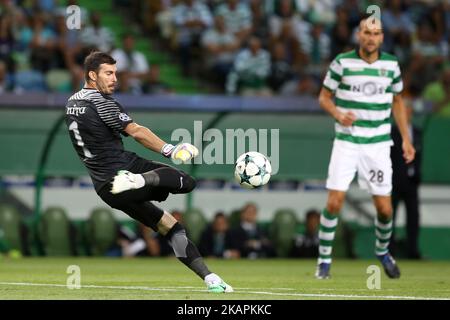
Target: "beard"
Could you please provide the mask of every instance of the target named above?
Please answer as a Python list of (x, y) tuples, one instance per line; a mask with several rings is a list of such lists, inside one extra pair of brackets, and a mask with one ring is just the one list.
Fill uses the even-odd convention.
[(369, 48), (368, 46), (362, 47), (362, 51), (363, 50), (365, 54), (370, 55), (378, 51), (380, 47), (381, 46), (374, 46), (372, 47), (374, 48)]

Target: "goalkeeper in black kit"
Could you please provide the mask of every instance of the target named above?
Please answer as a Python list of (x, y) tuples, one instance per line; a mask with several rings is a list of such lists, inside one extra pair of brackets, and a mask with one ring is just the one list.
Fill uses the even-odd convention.
[(71, 96), (66, 105), (66, 122), (74, 148), (88, 170), (97, 193), (103, 201), (113, 208), (121, 210), (131, 217), (165, 236), (172, 247), (177, 258), (206, 282), (208, 292), (233, 292), (232, 287), (225, 283), (220, 277), (209, 270), (195, 245), (187, 238), (185, 230), (172, 215), (156, 206), (151, 201), (165, 201), (169, 194), (190, 193), (195, 187), (195, 180), (184, 172), (167, 165), (142, 158), (132, 152), (124, 150), (121, 135), (132, 137), (146, 148), (162, 154), (166, 157), (186, 162), (198, 155), (197, 147), (184, 142), (175, 146), (164, 142), (149, 129), (134, 122), (124, 109), (111, 95), (114, 91), (117, 83), (116, 72), (116, 61), (108, 54), (101, 52), (93, 52), (86, 57), (84, 64), (85, 82), (84, 88)]

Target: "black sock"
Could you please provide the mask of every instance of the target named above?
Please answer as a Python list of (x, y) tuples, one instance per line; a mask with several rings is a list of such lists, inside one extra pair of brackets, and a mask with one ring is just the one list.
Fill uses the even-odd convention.
[(176, 256), (179, 260), (203, 279), (209, 274), (211, 273), (206, 265), (197, 248), (186, 236), (185, 229), (177, 222), (172, 228), (165, 236), (168, 240), (173, 249)]

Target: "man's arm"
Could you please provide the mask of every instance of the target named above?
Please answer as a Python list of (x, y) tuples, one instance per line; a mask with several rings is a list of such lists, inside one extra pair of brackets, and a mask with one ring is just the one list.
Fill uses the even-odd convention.
[(398, 94), (394, 96), (392, 109), (394, 118), (402, 138), (402, 142), (403, 156), (406, 162), (409, 163), (413, 161), (415, 157), (415, 150), (411, 142), (411, 139), (409, 134), (408, 125), (407, 115), (402, 96)]
[(351, 126), (356, 119), (356, 117), (353, 112), (349, 111), (350, 112), (340, 112), (337, 108), (333, 100), (333, 92), (323, 87), (322, 88), (319, 95), (319, 103), (322, 109), (323, 109), (328, 113), (342, 125), (345, 126)]
[(155, 152), (161, 153), (163, 147), (166, 143), (156, 135), (149, 129), (134, 122), (132, 122), (125, 127), (124, 131), (145, 147)]
[(199, 152), (196, 147), (188, 143), (181, 143), (174, 146), (171, 144), (166, 143), (155, 134), (149, 129), (134, 122), (132, 122), (125, 127), (124, 131), (145, 147), (153, 151), (161, 154), (166, 157), (170, 157), (174, 160), (181, 160), (182, 162), (186, 162), (197, 156)]

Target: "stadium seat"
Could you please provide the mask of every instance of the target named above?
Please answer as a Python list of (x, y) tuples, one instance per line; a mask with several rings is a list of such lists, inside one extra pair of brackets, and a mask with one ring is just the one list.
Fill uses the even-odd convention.
[(16, 73), (15, 79), (17, 88), (26, 92), (45, 92), (47, 89), (45, 80), (44, 76), (41, 72), (37, 71), (30, 70), (28, 71), (20, 71)]
[(45, 75), (46, 84), (49, 90), (53, 92), (71, 92), (71, 76), (68, 70), (53, 69), (55, 70), (51, 70)]
[(110, 209), (104, 208), (97, 208), (92, 211), (89, 218), (86, 222), (86, 229), (85, 233), (87, 240), (90, 254), (97, 256), (105, 255), (108, 250), (116, 243), (118, 234), (118, 225)]
[(38, 223), (38, 232), (40, 241), (45, 255), (50, 256), (66, 256), (75, 255), (75, 234), (67, 215), (64, 209), (59, 207), (49, 207), (42, 215)]
[(0, 228), (2, 231), (2, 236), (4, 244), (4, 250), (8, 251), (11, 250), (17, 250), (25, 254), (27, 253), (26, 243), (26, 239), (23, 238), (24, 234), (24, 225), (21, 218), (20, 214), (17, 209), (9, 205), (0, 205)]
[(297, 229), (297, 219), (296, 215), (294, 211), (290, 209), (280, 209), (276, 211), (269, 230), (271, 239), (273, 241), (276, 251), (278, 257), (288, 257), (293, 245), (293, 240), (295, 236)]
[(196, 244), (198, 244), (200, 239), (201, 234), (206, 227), (208, 223), (201, 210), (193, 208), (185, 212), (183, 216), (184, 225), (188, 233), (189, 238)]

